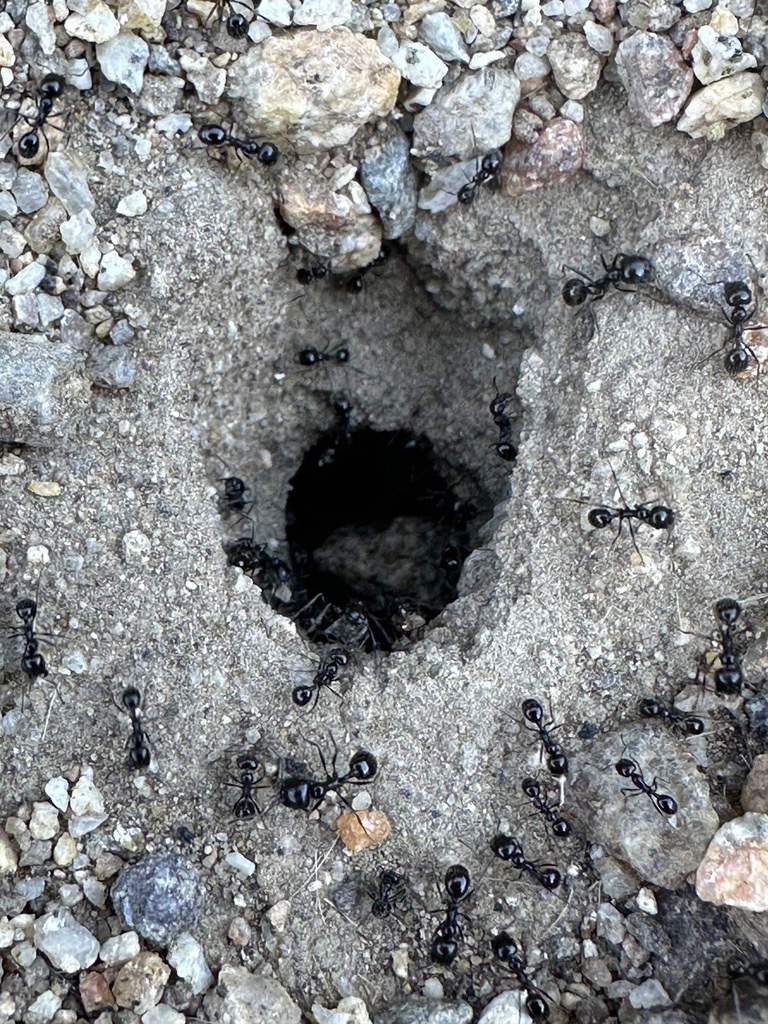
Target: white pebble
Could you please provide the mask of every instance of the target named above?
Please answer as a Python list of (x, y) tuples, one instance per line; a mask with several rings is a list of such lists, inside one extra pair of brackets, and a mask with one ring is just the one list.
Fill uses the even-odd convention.
[(136, 273), (129, 260), (120, 256), (114, 250), (102, 256), (101, 267), (97, 280), (97, 286), (99, 290), (113, 292), (129, 284), (135, 278)]
[(254, 862), (245, 858), (242, 854), (237, 851), (231, 851), (225, 858), (225, 862), (231, 867), (249, 877), (254, 873), (256, 866)]
[(134, 217), (143, 215), (147, 211), (148, 205), (147, 198), (141, 190), (136, 190), (125, 197), (119, 202), (116, 208), (117, 214), (128, 217)]

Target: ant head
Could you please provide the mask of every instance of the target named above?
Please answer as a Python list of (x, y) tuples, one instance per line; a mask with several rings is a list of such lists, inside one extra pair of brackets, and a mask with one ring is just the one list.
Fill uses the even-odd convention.
[(354, 778), (361, 781), (367, 781), (375, 777), (378, 768), (376, 758), (371, 754), (363, 750), (356, 753), (350, 760), (349, 765), (350, 771), (350, 775)]
[(700, 735), (704, 732), (705, 726), (703, 720), (694, 716), (685, 718), (683, 725), (683, 731), (688, 735)]
[(656, 529), (666, 529), (671, 528), (674, 524), (674, 511), (664, 506), (659, 505), (651, 508), (644, 520), (651, 526)]
[(658, 701), (653, 698), (646, 698), (641, 701), (639, 708), (640, 715), (645, 718), (656, 718), (663, 715), (662, 705)]
[(245, 484), (243, 480), (237, 477), (232, 476), (230, 477), (221, 478), (225, 486), (225, 493), (229, 496), (240, 496), (250, 489)]
[(618, 774), (619, 774), (623, 777), (628, 778), (635, 772), (637, 767), (634, 760), (627, 758), (622, 758), (615, 763), (615, 768)]
[(552, 775), (557, 776), (566, 775), (568, 771), (568, 764), (567, 757), (558, 746), (555, 746), (552, 753), (547, 757), (547, 765), (549, 770)]
[[(718, 694), (729, 696), (735, 696), (740, 694), (743, 681), (743, 673), (739, 664), (731, 657), (721, 656), (721, 661), (728, 661), (729, 665), (723, 665), (714, 673), (715, 689)], [(732, 660), (735, 664), (730, 664)]]
[(559, 838), (564, 838), (570, 835), (571, 828), (569, 823), (564, 819), (560, 818), (555, 821), (552, 826), (552, 830), (554, 835)]
[[(322, 359), (321, 353), (316, 348), (309, 348), (299, 352), (297, 358), (300, 365), (307, 366), (313, 366), (319, 363)], [(311, 279), (311, 271), (304, 271), (306, 273), (310, 274), (310, 281)], [(297, 272), (297, 277), (303, 271), (298, 271)]]
[(34, 157), (38, 154), (40, 145), (38, 131), (34, 129), (21, 136), (18, 145), (18, 152), (23, 159), (30, 159)]
[(540, 788), (538, 782), (534, 779), (529, 777), (522, 780), (521, 786), (524, 794), (530, 798), (537, 798), (540, 794)]
[(308, 810), (314, 796), (312, 792), (313, 783), (305, 779), (295, 778), (290, 778), (283, 781), (280, 793), (280, 802), (291, 809), (300, 810)]
[(509, 442), (498, 442), (493, 446), (499, 456), (506, 461), (514, 461), (518, 455), (517, 448)]
[(520, 846), (513, 837), (503, 834), (497, 834), (491, 841), (491, 848), (495, 856), (504, 861), (509, 861), (514, 863), (519, 860), (522, 855), (522, 850)]
[(661, 812), (669, 816), (676, 814), (678, 809), (678, 806), (676, 802), (671, 796), (664, 794), (658, 794), (655, 799), (656, 805)]
[(345, 363), (349, 362), (350, 354), (348, 349), (342, 347), (336, 351), (336, 358), (337, 362), (341, 363)]
[(551, 891), (559, 887), (561, 880), (561, 873), (554, 868), (546, 868), (541, 872), (540, 877), (541, 884), (547, 889)]
[(131, 767), (136, 768), (145, 768), (149, 766), (151, 758), (149, 749), (143, 744), (130, 749), (129, 760)]
[(458, 202), (464, 205), (470, 205), (475, 196), (476, 188), (473, 182), (469, 182), (460, 188), (457, 194)]
[(637, 255), (622, 255), (617, 258), (618, 265), (623, 283), (634, 285), (643, 284), (653, 281), (655, 275), (651, 263), (647, 258)]
[(129, 711), (133, 711), (139, 708), (141, 699), (140, 693), (138, 689), (133, 687), (127, 689), (123, 692), (122, 699), (123, 704)]
[(38, 91), (40, 96), (46, 99), (52, 100), (60, 96), (64, 88), (64, 81), (63, 77), (55, 73), (50, 73), (45, 75), (40, 84)]
[(259, 763), (256, 758), (249, 754), (242, 754), (238, 756), (236, 763), (238, 768), (242, 771), (254, 773), (257, 769)]
[(541, 704), (535, 699), (527, 699), (522, 702), (522, 710), (524, 718), (528, 721), (534, 724), (538, 724), (542, 722), (543, 718), (543, 709)]
[(747, 306), (751, 303), (753, 298), (751, 289), (745, 281), (723, 282), (724, 297), (726, 304), (733, 308)]
[(212, 146), (222, 146), (227, 140), (227, 133), (222, 126), (215, 124), (206, 124), (199, 129), (198, 134), (199, 138), (204, 144)]
[(292, 698), (294, 703), (300, 707), (305, 707), (311, 701), (314, 691), (314, 687), (307, 685), (297, 685), (292, 692)]
[(581, 280), (577, 278), (572, 278), (565, 282), (562, 289), (562, 296), (566, 305), (573, 307), (581, 305), (586, 301), (589, 296), (589, 291), (585, 283)]
[(533, 1021), (546, 1020), (549, 1016), (549, 1009), (543, 996), (536, 994), (531, 994), (526, 1000), (526, 1007), (530, 1016)]
[(593, 528), (600, 529), (607, 527), (613, 520), (615, 514), (605, 507), (598, 507), (589, 511), (587, 517), (588, 522)]
[(470, 887), (470, 875), (468, 869), (462, 865), (458, 864), (452, 866), (447, 869), (444, 881), (445, 888), (448, 895), (451, 900), (458, 901), (466, 896)]
[(481, 169), (489, 175), (495, 175), (500, 172), (502, 164), (502, 154), (497, 150), (492, 150), (483, 157), (481, 163)]
[(226, 18), (226, 26), (227, 32), (232, 39), (244, 39), (248, 33), (249, 23), (243, 14), (233, 12)]
[(741, 614), (742, 608), (739, 602), (732, 598), (726, 598), (716, 601), (714, 608), (716, 617), (726, 626), (733, 626), (736, 622)]
[(500, 962), (508, 964), (514, 959), (518, 959), (518, 949), (517, 945), (510, 935), (506, 931), (502, 931), (497, 935), (492, 937), (491, 942), (493, 954)]
[(16, 605), (16, 614), (26, 623), (31, 623), (35, 617), (37, 612), (36, 600), (30, 598), (26, 598), (18, 601)]

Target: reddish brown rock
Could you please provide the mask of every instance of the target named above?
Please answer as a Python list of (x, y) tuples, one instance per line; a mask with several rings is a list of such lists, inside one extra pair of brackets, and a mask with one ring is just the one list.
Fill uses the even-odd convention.
[(535, 144), (522, 151), (507, 151), (503, 169), (504, 192), (513, 197), (542, 187), (565, 181), (581, 168), (583, 160), (583, 144), (581, 127), (569, 119), (557, 118), (546, 124)]
[(103, 975), (93, 970), (82, 977), (79, 988), (81, 998), (86, 1014), (90, 1015), (99, 1013), (105, 1009), (117, 1007), (115, 998)]

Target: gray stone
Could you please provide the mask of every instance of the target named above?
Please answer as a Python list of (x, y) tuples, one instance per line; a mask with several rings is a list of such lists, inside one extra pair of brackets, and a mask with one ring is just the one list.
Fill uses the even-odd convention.
[(398, 72), (379, 50), (375, 41), (355, 35), (344, 26), (322, 32), (312, 29), (298, 30), (285, 37), (271, 37), (260, 47), (251, 49), (230, 68), (228, 79), (228, 96), (236, 100), (237, 122), (250, 132), (263, 136), (283, 133), (300, 152), (326, 149), (347, 143), (362, 125), (372, 118), (387, 116), (395, 104), (400, 78)]
[(25, 20), (28, 27), (38, 38), (42, 52), (47, 56), (51, 56), (56, 51), (57, 41), (53, 23), (49, 16), (45, 5), (31, 3), (26, 5), (26, 11)]
[(34, 291), (42, 281), (46, 274), (45, 269), (41, 264), (34, 262), (24, 267), (19, 273), (6, 282), (5, 287), (6, 292), (12, 296), (19, 295), (24, 295)]
[[(442, 1002), (417, 996), (413, 996), (407, 1001), (387, 1008), (374, 1016), (372, 1024), (471, 1024), (473, 1013), (471, 1007), (463, 1001), (452, 1003)], [(524, 1017), (522, 1024), (528, 1024)]]
[(26, 232), (27, 241), (31, 249), (37, 253), (48, 254), (60, 238), (60, 226), (67, 218), (66, 212), (60, 202), (55, 198), (51, 198), (44, 207), (35, 213), (27, 227)]
[(78, 38), (90, 43), (103, 43), (115, 37), (120, 30), (120, 23), (108, 6), (103, 0), (88, 0), (83, 9), (72, 14), (66, 19), (65, 28), (70, 37)]
[(352, 19), (352, 0), (302, 0), (300, 6), (294, 11), (293, 20), (293, 25), (315, 26), (320, 30), (326, 30), (332, 27), (347, 24)]
[(225, 69), (217, 67), (204, 55), (196, 53), (190, 50), (181, 50), (180, 55), (181, 67), (186, 73), (189, 80), (194, 86), (200, 100), (207, 105), (214, 105), (223, 94), (226, 83), (227, 74)]
[[(187, 858), (175, 853), (147, 855), (138, 864), (124, 868), (112, 887), (111, 896), (114, 907), (124, 927), (135, 930), (146, 939), (165, 947), (177, 936), (193, 927), (197, 921), (202, 895), (202, 882), (199, 872)], [(111, 348), (104, 351), (120, 352), (122, 348)]]
[(360, 171), (361, 181), (370, 202), (376, 209), (381, 219), (384, 239), (397, 239), (414, 224), (415, 217), (417, 189), (416, 176), (409, 159), (410, 146), (406, 137), (394, 124), (375, 137), (363, 153)]
[(39, 995), (26, 1009), (24, 1017), (25, 1024), (49, 1024), (61, 1007), (63, 1001), (60, 995), (56, 994), (51, 990), (47, 990)]
[(8, 256), (15, 258), (19, 257), (24, 251), (26, 247), (26, 241), (24, 235), (13, 227), (9, 222), (2, 222), (0, 225), (0, 250)]
[(59, 405), (58, 392), (60, 387), (76, 386), (72, 372), (78, 362), (76, 354), (69, 346), (62, 344), (50, 344), (43, 335), (20, 335), (14, 332), (0, 332), (0, 403), (13, 407), (18, 418), (20, 410), (26, 410), (31, 423), (47, 423), (56, 418)]
[(114, 250), (103, 256), (97, 280), (97, 287), (101, 290), (108, 292), (113, 292), (128, 285), (136, 276), (136, 272), (129, 260), (122, 257)]
[(671, 1002), (669, 996), (661, 984), (655, 979), (648, 979), (636, 987), (633, 992), (629, 994), (629, 1002), (634, 1009), (655, 1009), (667, 1007)]
[(48, 780), (44, 787), (44, 791), (51, 801), (54, 806), (61, 812), (66, 812), (69, 805), (69, 784), (63, 776), (58, 776)]
[(95, 349), (88, 363), (88, 372), (94, 383), (101, 387), (122, 389), (130, 387), (134, 384), (137, 372), (135, 358), (131, 352), (124, 346), (103, 346)]
[(693, 71), (686, 66), (679, 50), (665, 37), (649, 32), (638, 32), (621, 42), (616, 51), (615, 59), (617, 71), (627, 93), (629, 110), (637, 117), (656, 127), (672, 119), (679, 111), (690, 93), (694, 79)]
[(18, 211), (18, 207), (11, 193), (6, 190), (0, 193), (0, 218), (9, 220), (16, 216)]
[(110, 331), (109, 336), (112, 343), (116, 345), (123, 345), (132, 341), (135, 336), (135, 330), (127, 319), (123, 319), (116, 322)]
[(645, 31), (658, 32), (665, 32), (680, 20), (681, 14), (679, 7), (669, 0), (630, 0), (626, 5), (626, 16), (629, 23), (632, 27)]
[(59, 831), (59, 818), (57, 809), (47, 802), (34, 802), (33, 811), (29, 824), (30, 835), (35, 839), (52, 839)]
[(88, 248), (95, 234), (96, 228), (96, 222), (90, 210), (84, 209), (61, 224), (60, 230), (61, 238), (70, 254), (79, 254)]
[(602, 68), (602, 62), (599, 56), (589, 44), (584, 35), (573, 33), (566, 33), (558, 39), (552, 41), (547, 51), (547, 56), (550, 62), (555, 82), (562, 93), (570, 99), (581, 100), (597, 87)]
[[(23, 167), (18, 169), (12, 189), (13, 195), (20, 210), (26, 214), (30, 214), (42, 208), (48, 199), (48, 191), (40, 174)], [(49, 161), (53, 155), (49, 155)]]
[(414, 132), (413, 153), (419, 156), (429, 156), (442, 160), (449, 156), (456, 156), (465, 159), (503, 146), (511, 138), (513, 115), (521, 94), (520, 83), (513, 72), (488, 68), (475, 73), (465, 71), (452, 83), (439, 90), (432, 104), (414, 117)]
[(66, 309), (60, 325), (61, 340), (73, 349), (86, 350), (89, 346), (95, 329), (74, 309)]
[(224, 965), (219, 972), (216, 987), (207, 993), (203, 1001), (206, 1018), (215, 1021), (227, 1020), (231, 1024), (300, 1024), (302, 1017), (301, 1010), (292, 1000), (284, 988), (275, 980), (267, 975), (253, 974), (244, 967)]
[(100, 959), (108, 966), (120, 966), (138, 955), (140, 948), (140, 942), (137, 932), (129, 931), (105, 940), (100, 949)]
[(41, 916), (34, 922), (34, 941), (36, 948), (46, 956), (55, 969), (68, 973), (74, 973), (90, 967), (95, 961), (99, 952), (99, 943), (89, 930), (77, 923), (68, 910), (61, 910)]
[(476, 159), (452, 164), (440, 169), (430, 180), (426, 186), (419, 191), (418, 198), (418, 208), (433, 213), (438, 213), (458, 203), (458, 193), (461, 188), (471, 182), (480, 162)]
[(45, 176), (52, 191), (70, 216), (76, 215), (85, 210), (91, 211), (95, 209), (95, 200), (88, 185), (88, 170), (81, 160), (72, 153), (60, 150), (50, 154), (45, 166)]
[(460, 60), (467, 63), (469, 59), (469, 53), (463, 43), (461, 34), (451, 18), (444, 12), (429, 13), (423, 18), (419, 27), (419, 34), (424, 43), (428, 46), (441, 58), (445, 60)]
[(589, 46), (598, 53), (607, 56), (612, 52), (614, 43), (613, 34), (608, 27), (592, 21), (586, 21), (583, 27), (583, 31), (586, 39)]
[(726, 131), (740, 124), (752, 120), (761, 114), (765, 93), (765, 87), (758, 73), (743, 72), (704, 87), (693, 96), (677, 124), (677, 128), (695, 138), (705, 137), (711, 140), (722, 138)]
[[(572, 785), (568, 790), (571, 812), (589, 823), (591, 837), (618, 858), (629, 864), (644, 881), (674, 889), (696, 868), (718, 826), (718, 818), (712, 806), (708, 785), (691, 754), (674, 743), (668, 734), (656, 734), (634, 727), (623, 731), (621, 737), (607, 737), (595, 742), (583, 756), (571, 759)], [(661, 814), (648, 797), (638, 791), (637, 796), (622, 793), (629, 783), (612, 767), (621, 758), (635, 759), (647, 780), (659, 776), (659, 792), (671, 794), (679, 808), (673, 817)]]
[(624, 917), (616, 907), (609, 903), (601, 903), (598, 908), (597, 915), (597, 935), (615, 946), (620, 946), (623, 941), (626, 931)]
[(287, 27), (291, 24), (292, 18), (292, 9), (288, 0), (262, 0), (259, 4), (259, 16), (276, 25), (283, 27)]
[(144, 72), (149, 56), (149, 46), (142, 38), (128, 31), (123, 31), (108, 41), (96, 44), (96, 55), (101, 71), (108, 80), (124, 86), (136, 95), (142, 88)]

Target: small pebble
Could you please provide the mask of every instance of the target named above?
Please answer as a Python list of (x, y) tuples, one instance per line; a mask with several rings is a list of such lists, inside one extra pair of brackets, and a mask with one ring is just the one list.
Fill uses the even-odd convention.
[(44, 787), (44, 791), (54, 805), (62, 812), (66, 812), (69, 805), (69, 785), (66, 779), (60, 776), (48, 780)]
[(34, 494), (44, 497), (52, 497), (59, 496), (62, 492), (62, 487), (60, 483), (53, 481), (42, 481), (32, 480), (27, 485), (27, 490)]
[(106, 966), (119, 966), (134, 958), (140, 952), (140, 943), (138, 934), (134, 931), (129, 931), (105, 940), (100, 949), (100, 959)]
[(28, 265), (16, 275), (6, 282), (5, 289), (8, 294), (13, 295), (26, 295), (35, 290), (45, 277), (46, 272), (44, 267), (40, 263), (34, 262)]
[(120, 24), (106, 3), (101, 0), (88, 0), (83, 13), (72, 13), (66, 20), (64, 27), (69, 36), (93, 43), (102, 43), (116, 36), (120, 29)]
[(75, 921), (69, 910), (60, 910), (40, 916), (34, 923), (34, 944), (49, 960), (55, 969), (68, 973), (74, 973), (87, 969), (95, 962), (99, 951), (99, 944), (90, 931)]
[(172, 971), (155, 952), (141, 952), (120, 968), (114, 981), (112, 988), (117, 1005), (131, 1010), (140, 1017), (159, 1002)]
[(14, 198), (20, 210), (26, 214), (31, 214), (42, 208), (48, 199), (48, 192), (43, 177), (38, 173), (22, 167), (18, 169), (12, 188)]
[(4, 831), (0, 830), (0, 876), (14, 874), (18, 866), (18, 855), (10, 839)]
[(97, 280), (97, 288), (104, 291), (112, 292), (124, 287), (136, 277), (136, 273), (130, 261), (120, 256), (114, 250), (102, 256), (101, 267)]
[(748, 812), (741, 817), (726, 822), (715, 834), (696, 872), (696, 891), (699, 898), (718, 905), (722, 904), (760, 913), (768, 911), (768, 815)]
[(381, 811), (372, 809), (356, 812), (347, 812), (339, 816), (335, 824), (336, 829), (346, 848), (353, 852), (360, 852), (380, 844), (386, 840), (391, 833), (391, 826), (385, 814)]
[(52, 839), (59, 831), (59, 818), (57, 809), (47, 802), (34, 802), (33, 811), (29, 824), (30, 835), (35, 839)]
[(228, 931), (228, 937), (235, 946), (244, 947), (250, 943), (252, 934), (250, 926), (244, 918), (240, 917), (235, 917), (230, 924)]
[(135, 94), (141, 93), (145, 68), (149, 58), (149, 47), (145, 40), (129, 31), (122, 31), (110, 40), (96, 44), (96, 57), (102, 72), (108, 80), (125, 87)]
[(637, 32), (620, 43), (615, 54), (616, 68), (627, 93), (629, 110), (637, 117), (656, 127), (675, 117), (690, 94), (694, 79), (693, 71), (687, 67), (679, 50), (665, 37), (652, 32)]
[(68, 832), (64, 832), (59, 838), (53, 850), (53, 857), (56, 864), (62, 867), (66, 867), (72, 864), (77, 853), (77, 845), (73, 837)]
[(85, 210), (95, 210), (95, 200), (88, 185), (88, 170), (79, 158), (70, 152), (59, 150), (49, 154), (44, 170), (46, 179), (52, 191), (71, 217)]
[(391, 58), (392, 62), (401, 73), (402, 77), (416, 86), (427, 88), (438, 88), (441, 84), (448, 71), (448, 66), (427, 47), (417, 42), (404, 42)]
[(176, 938), (169, 947), (167, 959), (169, 964), (176, 972), (189, 986), (194, 995), (199, 995), (209, 989), (213, 983), (213, 976), (206, 963), (202, 947), (190, 934), (184, 933)]
[(238, 871), (249, 878), (256, 870), (256, 865), (253, 861), (246, 858), (242, 854), (235, 850), (226, 855), (225, 861), (229, 866)]
[(141, 190), (136, 190), (120, 200), (116, 208), (117, 214), (130, 218), (140, 216), (146, 213), (148, 207), (147, 198)]
[(705, 137), (713, 141), (722, 138), (726, 131), (740, 124), (752, 120), (761, 114), (765, 93), (765, 87), (758, 73), (743, 72), (728, 78), (723, 79), (701, 89), (692, 97), (677, 124), (678, 130), (684, 131), (693, 138)]
[(104, 1010), (116, 1007), (114, 996), (103, 975), (94, 971), (84, 975), (79, 984), (79, 992), (86, 1014), (91, 1015), (99, 1014)]

